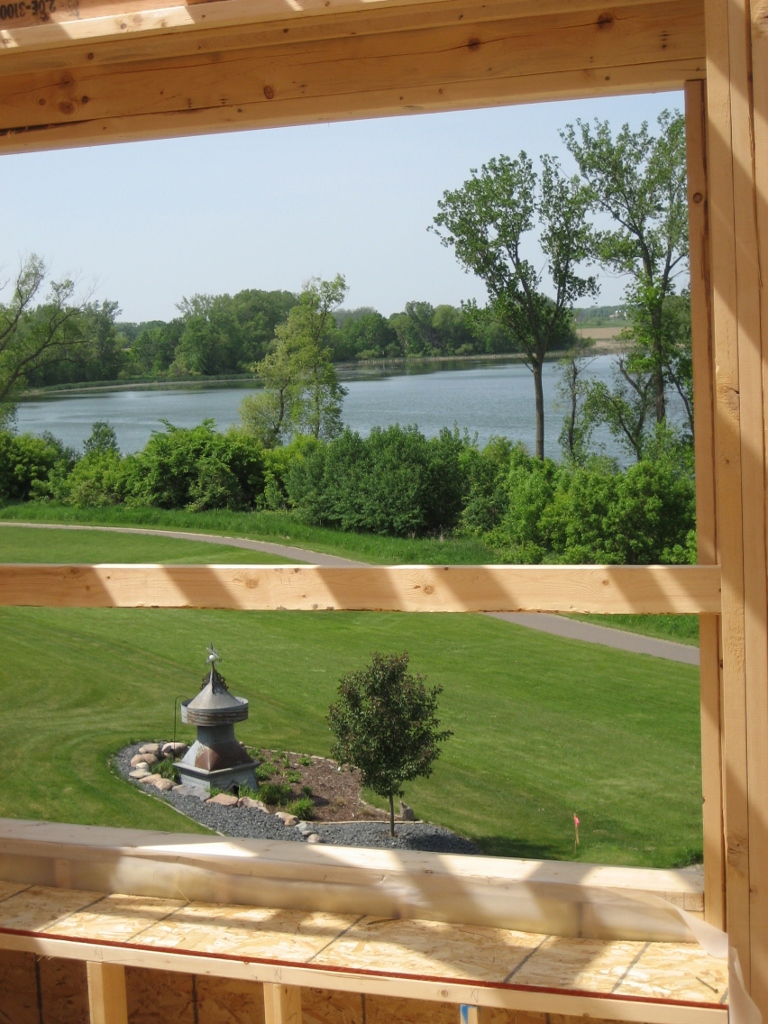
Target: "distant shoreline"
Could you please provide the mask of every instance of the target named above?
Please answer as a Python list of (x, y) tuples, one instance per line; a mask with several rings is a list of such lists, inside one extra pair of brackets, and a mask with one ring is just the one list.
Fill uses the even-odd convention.
[[(253, 375), (234, 375), (229, 377), (205, 377), (177, 380), (147, 380), (102, 382), (62, 385), (30, 389), (21, 395), (19, 401), (76, 397), (117, 391), (196, 390), (215, 388), (230, 388), (255, 384), (259, 378)], [(524, 359), (522, 353), (496, 353), (492, 354), (385, 358), (337, 363), (334, 368), (341, 373), (369, 369), (402, 368), (437, 364), (491, 362), (520, 362)], [(594, 344), (593, 351), (595, 355), (613, 354), (621, 350), (616, 337), (616, 328), (580, 328), (576, 331), (582, 339), (593, 338)], [(548, 354), (547, 361), (552, 361), (562, 358), (566, 353), (564, 349)]]

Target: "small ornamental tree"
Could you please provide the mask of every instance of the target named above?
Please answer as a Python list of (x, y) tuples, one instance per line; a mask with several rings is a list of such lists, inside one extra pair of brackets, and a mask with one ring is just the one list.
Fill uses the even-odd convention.
[(360, 769), (362, 783), (390, 801), (390, 834), (394, 836), (394, 795), (402, 795), (402, 783), (420, 777), (429, 777), (440, 752), (440, 745), (453, 734), (450, 730), (439, 731), (440, 722), (436, 715), (438, 698), (443, 687), (426, 688), (423, 676), (408, 673), (408, 654), (384, 656), (374, 652), (370, 666), (341, 678), (337, 701), (330, 706), (327, 720), (336, 738), (331, 755), (341, 763)]

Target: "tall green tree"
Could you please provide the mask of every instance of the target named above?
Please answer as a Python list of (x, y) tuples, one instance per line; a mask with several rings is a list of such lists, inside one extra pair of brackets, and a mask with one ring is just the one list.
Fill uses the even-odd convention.
[[(522, 151), (516, 160), (502, 154), (476, 170), (460, 189), (443, 193), (433, 227), (445, 246), (453, 247), (460, 264), (483, 280), (490, 298), (485, 315), (494, 319), (508, 332), (533, 375), (536, 410), (536, 456), (544, 459), (544, 424), (543, 365), (546, 356), (558, 339), (568, 334), (576, 300), (597, 293), (596, 278), (582, 275), (580, 268), (592, 255), (591, 232), (586, 218), (592, 195), (576, 177), (565, 177), (556, 159), (544, 156), (540, 175), (535, 171), (532, 160)], [(544, 256), (544, 266), (538, 270), (525, 254), (534, 233)]]
[(0, 420), (7, 419), (13, 412), (15, 400), (27, 384), (29, 377), (57, 364), (79, 358), (83, 348), (82, 320), (87, 304), (74, 298), (75, 286), (71, 280), (49, 281), (47, 294), (40, 300), (47, 278), (47, 267), (40, 257), (31, 254), (23, 263), (14, 281), (10, 298), (0, 305)]
[[(562, 138), (577, 163), (590, 197), (591, 207), (597, 214), (609, 216), (612, 226), (594, 231), (595, 253), (601, 263), (617, 274), (630, 275), (625, 294), (633, 323), (624, 335), (631, 345), (621, 360), (616, 400), (645, 401), (645, 392), (652, 392), (652, 416), (659, 425), (665, 419), (668, 386), (690, 394), (684, 381), (685, 354), (690, 348), (690, 331), (681, 330), (680, 307), (670, 300), (674, 294), (676, 278), (687, 268), (688, 250), (685, 137), (685, 123), (682, 113), (665, 111), (658, 117), (656, 134), (645, 121), (636, 132), (626, 124), (614, 135), (608, 122), (597, 120), (592, 124), (579, 120), (563, 129)], [(639, 405), (634, 412), (636, 420), (643, 414)]]
[(276, 327), (273, 350), (254, 367), (264, 387), (260, 393), (246, 397), (240, 407), (241, 422), (246, 431), (259, 437), (266, 446), (273, 447), (295, 434), (306, 434), (326, 440), (340, 434), (342, 400), (346, 391), (339, 383), (332, 361), (331, 345), (337, 330), (333, 314), (346, 295), (346, 283), (340, 274), (331, 281), (313, 279), (305, 285), (297, 303), (290, 311), (286, 320)]
[(331, 753), (339, 762), (359, 768), (363, 784), (389, 800), (390, 818), (390, 834), (394, 836), (394, 795), (402, 795), (403, 784), (416, 778), (429, 776), (441, 751), (440, 747), (453, 733), (448, 730), (440, 730), (437, 708), (441, 687), (426, 688), (423, 676), (415, 676), (408, 672), (408, 654), (383, 656), (374, 652), (370, 666), (341, 678), (337, 700), (329, 708), (328, 723), (336, 738)]

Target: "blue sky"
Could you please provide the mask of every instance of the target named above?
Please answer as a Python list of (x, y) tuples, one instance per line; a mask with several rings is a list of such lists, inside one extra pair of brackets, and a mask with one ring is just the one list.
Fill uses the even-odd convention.
[[(246, 287), (298, 289), (308, 277), (344, 274), (350, 287), (346, 307), (370, 305), (387, 314), (400, 310), (409, 299), (456, 303), (463, 299), (486, 297), (481, 282), (465, 274), (428, 228), (443, 190), (460, 186), (473, 168), (499, 153), (556, 153), (571, 167), (557, 131), (574, 118), (606, 118), (616, 126), (651, 121), (665, 108), (682, 107), (682, 95), (675, 93), (393, 118), (4, 157), (0, 162), (3, 232), (0, 260), (6, 280), (26, 253), (37, 252), (48, 261), (55, 276), (72, 275), (96, 297), (119, 300), (125, 320), (170, 319), (180, 298), (199, 292), (235, 292)], [(620, 302), (622, 282), (602, 274), (600, 303)]]

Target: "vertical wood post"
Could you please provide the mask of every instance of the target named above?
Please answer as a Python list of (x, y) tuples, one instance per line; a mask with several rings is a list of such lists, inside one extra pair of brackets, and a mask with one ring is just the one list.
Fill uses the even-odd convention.
[[(700, 564), (716, 564), (718, 560), (715, 491), (714, 374), (712, 345), (709, 256), (708, 191), (706, 156), (706, 100), (704, 82), (694, 81), (686, 84), (685, 101), (689, 221), (691, 319), (694, 392), (694, 415), (698, 560)], [(722, 801), (720, 616), (702, 614), (699, 618), (700, 636), (700, 677), (705, 919), (717, 927), (725, 928), (725, 871), (723, 841), (724, 834)]]
[(302, 1024), (301, 987), (264, 983), (263, 987), (264, 993), (265, 1024)]
[(765, 134), (766, 98), (765, 10), (754, 0), (705, 0), (707, 75), (707, 148), (713, 348), (715, 360), (715, 419), (717, 543), (722, 571), (722, 701), (721, 705), (726, 924), (732, 944), (738, 949), (747, 985), (764, 1015), (768, 1015), (768, 619), (766, 545), (766, 352), (768, 348), (765, 282), (768, 228), (765, 208), (768, 168)]
[(87, 977), (90, 1019), (90, 1024), (127, 1024), (127, 1004), (124, 966), (121, 965), (87, 962)]

